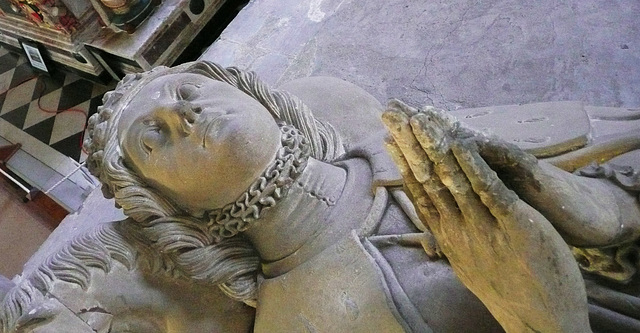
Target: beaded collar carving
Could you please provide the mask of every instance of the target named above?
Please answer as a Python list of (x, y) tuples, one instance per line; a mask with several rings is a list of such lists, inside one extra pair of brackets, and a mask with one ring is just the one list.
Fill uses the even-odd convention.
[(215, 238), (230, 238), (246, 230), (259, 218), (264, 210), (273, 207), (285, 196), (293, 182), (305, 170), (310, 152), (310, 147), (302, 132), (292, 126), (283, 123), (279, 125), (281, 133), (281, 145), (274, 160), (256, 180), (250, 185), (249, 189), (239, 196), (235, 201), (220, 208), (208, 212), (209, 221), (208, 226)]

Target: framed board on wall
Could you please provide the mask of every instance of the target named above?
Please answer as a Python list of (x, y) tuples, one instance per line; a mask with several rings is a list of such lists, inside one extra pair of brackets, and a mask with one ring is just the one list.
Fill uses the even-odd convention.
[(49, 69), (43, 56), (40, 50), (39, 44), (35, 42), (29, 41), (22, 41), (21, 39), (20, 43), (24, 52), (32, 67), (36, 69), (44, 72), (49, 73)]

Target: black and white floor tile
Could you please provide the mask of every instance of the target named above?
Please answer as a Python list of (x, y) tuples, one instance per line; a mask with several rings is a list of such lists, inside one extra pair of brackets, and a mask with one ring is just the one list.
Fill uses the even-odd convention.
[(0, 118), (59, 152), (77, 161), (81, 161), (86, 157), (82, 152), (81, 145), (84, 134), (87, 117), (96, 112), (97, 108), (101, 103), (102, 95), (107, 91), (113, 89), (115, 82), (107, 86), (83, 79), (75, 74), (58, 70), (48, 74), (42, 74), (34, 71), (24, 56), (8, 52), (0, 47)]

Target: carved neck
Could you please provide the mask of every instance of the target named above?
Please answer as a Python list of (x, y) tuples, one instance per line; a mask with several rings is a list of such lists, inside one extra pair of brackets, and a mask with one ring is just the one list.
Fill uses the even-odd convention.
[(271, 209), (251, 228), (245, 231), (245, 235), (249, 238), (259, 253), (262, 260), (267, 262), (279, 260), (292, 254), (311, 242), (330, 227), (330, 215), (337, 205), (342, 194), (346, 180), (346, 171), (341, 168), (309, 158), (308, 164), (304, 171), (294, 182), (291, 186), (286, 197), (276, 206)]

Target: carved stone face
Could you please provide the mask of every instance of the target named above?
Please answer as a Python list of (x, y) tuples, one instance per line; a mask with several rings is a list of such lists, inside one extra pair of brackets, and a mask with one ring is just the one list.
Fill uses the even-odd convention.
[(221, 207), (237, 198), (259, 176), (274, 157), (280, 143), (280, 132), (274, 120), (266, 109), (252, 98), (229, 84), (211, 79), (201, 75), (181, 73), (163, 76), (148, 83), (124, 110), (118, 125), (120, 142), (127, 165), (148, 183), (182, 207), (194, 213)]

